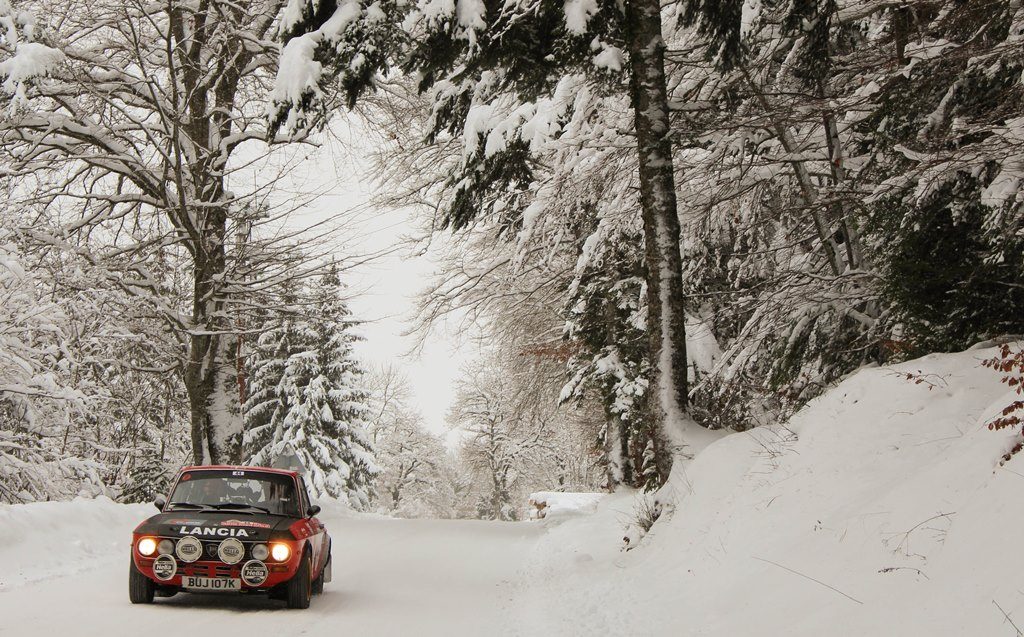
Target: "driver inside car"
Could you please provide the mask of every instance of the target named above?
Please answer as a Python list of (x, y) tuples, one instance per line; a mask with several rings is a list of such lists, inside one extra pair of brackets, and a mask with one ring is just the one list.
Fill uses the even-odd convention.
[(198, 487), (194, 496), (197, 504), (222, 504), (225, 494), (222, 487), (222, 481), (209, 479), (207, 480), (200, 480), (196, 486)]
[(268, 503), (272, 503), (276, 514), (293, 514), (295, 508), (294, 501), (294, 491), (290, 484), (280, 483), (274, 483), (269, 485)]

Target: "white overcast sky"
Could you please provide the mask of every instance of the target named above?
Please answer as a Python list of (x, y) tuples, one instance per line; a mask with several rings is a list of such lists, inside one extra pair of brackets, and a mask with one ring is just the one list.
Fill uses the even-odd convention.
[(348, 262), (356, 254), (388, 253), (344, 272), (344, 280), (351, 294), (350, 308), (357, 319), (363, 322), (358, 332), (365, 338), (356, 351), (366, 366), (394, 365), (409, 379), (414, 403), (424, 417), (426, 428), (440, 436), (448, 433), (445, 416), (453, 397), (453, 386), (471, 346), (443, 326), (433, 332), (422, 347), (414, 352), (418, 339), (407, 334), (416, 305), (416, 297), (436, 274), (435, 249), (418, 256), (401, 247), (403, 238), (417, 233), (416, 212), (409, 210), (383, 210), (372, 208), (369, 201), (378, 185), (366, 171), (363, 145), (366, 138), (350, 131), (343, 120), (333, 128), (338, 139), (325, 140), (319, 148), (289, 149), (286, 154), (294, 156), (298, 162), (277, 185), (272, 199), (285, 205), (294, 199), (290, 194), (321, 193), (316, 200), (293, 214), (289, 225), (295, 228), (306, 227), (329, 218), (339, 225), (337, 246), (339, 263)]

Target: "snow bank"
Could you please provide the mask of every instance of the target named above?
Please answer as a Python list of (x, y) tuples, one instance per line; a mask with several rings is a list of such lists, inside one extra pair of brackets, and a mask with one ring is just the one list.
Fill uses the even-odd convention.
[(559, 517), (590, 513), (596, 511), (598, 503), (607, 494), (599, 493), (559, 492), (537, 492), (530, 494), (529, 499), (531, 518), (540, 518), (549, 519)]
[(132, 530), (143, 520), (156, 512), (152, 504), (120, 505), (103, 496), (93, 499), (78, 498), (69, 502), (46, 502), (12, 505), (0, 505), (0, 592), (29, 583), (79, 572), (87, 569), (98, 560), (122, 558), (127, 569)]
[[(12, 505), (0, 505), (0, 593), (23, 585), (86, 571), (111, 560), (123, 560), (127, 570), (132, 530), (145, 519), (157, 513), (152, 504), (120, 504), (101, 496), (94, 499), (80, 498), (64, 502), (46, 502)], [(345, 519), (381, 517), (373, 514), (355, 512), (346, 502), (325, 498), (316, 500), (322, 509), (319, 516), (329, 528)]]
[(636, 506), (630, 497), (616, 496), (601, 501), (595, 514), (552, 527), (537, 550), (528, 581), (548, 584), (524, 590), (525, 601), (541, 610), (524, 634), (553, 634), (747, 635), (926, 635), (1015, 634), (1003, 612), (1024, 626), (1024, 596), (1020, 589), (1024, 557), (1016, 547), (1024, 516), (1019, 494), (1024, 484), (1024, 461), (1019, 456), (1001, 468), (998, 459), (1012, 444), (1013, 434), (987, 431), (985, 423), (1012, 399), (996, 373), (979, 365), (996, 351), (983, 349), (948, 355), (935, 355), (893, 367), (862, 370), (812, 403), (787, 424), (730, 435), (712, 444), (671, 478), (677, 501), (673, 517), (659, 521), (637, 549), (624, 553), (615, 547)]

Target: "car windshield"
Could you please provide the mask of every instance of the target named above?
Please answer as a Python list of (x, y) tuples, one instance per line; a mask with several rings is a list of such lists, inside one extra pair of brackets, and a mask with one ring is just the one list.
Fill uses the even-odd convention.
[(299, 505), (293, 478), (289, 475), (243, 470), (197, 470), (187, 472), (182, 475), (170, 497), (168, 508), (181, 510), (208, 509), (222, 510), (240, 513), (268, 513), (277, 515), (298, 516)]

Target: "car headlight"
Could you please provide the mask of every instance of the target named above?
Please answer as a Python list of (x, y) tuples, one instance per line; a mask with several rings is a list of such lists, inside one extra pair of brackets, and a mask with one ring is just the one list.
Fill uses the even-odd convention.
[(251, 554), (254, 559), (262, 561), (266, 560), (269, 555), (269, 550), (266, 544), (255, 544), (251, 550)]
[(170, 554), (174, 552), (174, 544), (172, 540), (166, 538), (159, 541), (157, 545), (157, 549), (160, 555), (165, 555)]
[(287, 561), (290, 556), (291, 550), (287, 544), (277, 543), (271, 545), (271, 555), (274, 560), (280, 562)]
[(175, 553), (182, 562), (191, 563), (201, 559), (203, 552), (203, 545), (197, 537), (189, 535), (181, 538), (177, 541), (175, 548)]
[(145, 537), (140, 539), (137, 545), (138, 552), (144, 556), (151, 556), (157, 551), (157, 543), (155, 539), (150, 537)]

